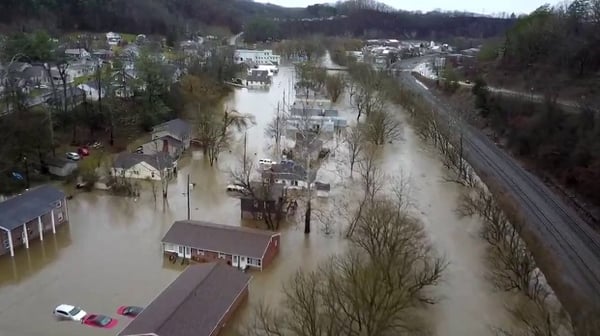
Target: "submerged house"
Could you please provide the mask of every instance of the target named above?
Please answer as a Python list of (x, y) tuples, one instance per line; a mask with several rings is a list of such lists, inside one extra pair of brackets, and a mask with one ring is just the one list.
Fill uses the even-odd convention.
[(280, 233), (264, 230), (217, 224), (200, 221), (176, 221), (162, 238), (163, 253), (200, 262), (208, 262), (221, 261), (229, 265), (243, 269), (250, 267), (260, 270), (268, 266), (279, 252)]
[(249, 86), (267, 86), (271, 84), (271, 77), (268, 70), (262, 70), (252, 69), (251, 73), (246, 77), (246, 84)]
[(14, 257), (16, 248), (23, 245), (28, 248), (31, 240), (39, 237), (40, 241), (44, 239), (44, 234), (49, 231), (56, 235), (57, 227), (68, 221), (67, 201), (66, 196), (62, 191), (51, 185), (43, 185), (23, 192), (23, 193), (0, 202), (0, 251), (0, 255), (8, 253)]

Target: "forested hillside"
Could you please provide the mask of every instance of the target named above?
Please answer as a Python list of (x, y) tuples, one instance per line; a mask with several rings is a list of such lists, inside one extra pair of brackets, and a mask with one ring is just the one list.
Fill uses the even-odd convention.
[(2, 0), (0, 4), (0, 23), (7, 31), (24, 30), (29, 31), (41, 28), (52, 31), (117, 31), (126, 33), (167, 34), (184, 34), (192, 31), (201, 25), (228, 27), (232, 32), (246, 31), (248, 40), (255, 40), (291, 38), (311, 34), (369, 36), (380, 36), (385, 35), (410, 38), (439, 39), (453, 36), (484, 37), (497, 36), (505, 32), (515, 20), (476, 16), (464, 13), (443, 13), (435, 12), (423, 14), (398, 11), (373, 1), (355, 0), (340, 2), (334, 6), (322, 5), (313, 5), (306, 8), (287, 8), (245, 0)]
[(490, 82), (497, 85), (508, 86), (520, 85), (522, 89), (553, 95), (558, 95), (566, 99), (578, 100), (583, 95), (595, 94), (600, 84), (600, 0), (577, 0), (568, 5), (553, 7), (543, 6), (530, 15), (521, 19), (509, 30), (504, 38), (487, 46), (486, 51), (482, 56), (482, 61), (490, 61), (494, 64), (487, 69), (490, 74)]
[(279, 33), (285, 37), (319, 33), (327, 35), (347, 35), (372, 37), (391, 36), (403, 38), (413, 38), (437, 40), (450, 37), (459, 36), (479, 38), (486, 38), (503, 34), (515, 21), (515, 19), (505, 19), (470, 15), (466, 13), (462, 14), (434, 12), (424, 14), (399, 11), (383, 11), (372, 9), (357, 9), (349, 11), (344, 17), (339, 17), (332, 20), (302, 21), (282, 22), (279, 26)]
[(305, 13), (303, 9), (285, 8), (273, 5), (255, 3), (247, 0), (2, 0), (0, 4), (0, 23), (13, 30), (30, 30), (34, 28), (54, 29), (64, 31), (80, 30), (97, 31), (114, 31), (136, 33), (155, 33), (166, 34), (172, 32), (182, 32), (202, 24), (228, 27), (233, 33), (241, 31), (244, 20), (254, 16), (277, 17), (302, 17)]

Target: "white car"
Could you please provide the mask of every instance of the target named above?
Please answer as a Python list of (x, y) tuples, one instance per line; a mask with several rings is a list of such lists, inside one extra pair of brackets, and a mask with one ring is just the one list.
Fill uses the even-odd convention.
[(74, 321), (81, 322), (87, 314), (85, 311), (78, 307), (66, 304), (61, 304), (54, 309), (53, 314), (56, 317), (60, 319), (70, 320)]
[(67, 159), (74, 160), (72, 161), (77, 161), (81, 158), (79, 154), (74, 152), (67, 152), (66, 155)]
[(243, 193), (247, 192), (246, 188), (240, 185), (236, 184), (231, 184), (226, 187), (226, 191), (228, 192)]
[(270, 169), (274, 162), (270, 159), (264, 159), (264, 158), (259, 160), (259, 166), (263, 169)]

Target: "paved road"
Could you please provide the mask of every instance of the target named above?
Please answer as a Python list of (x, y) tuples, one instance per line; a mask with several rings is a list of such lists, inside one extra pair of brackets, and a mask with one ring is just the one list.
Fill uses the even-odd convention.
[[(503, 88), (488, 86), (488, 90), (492, 93), (499, 95), (514, 97), (522, 100), (526, 100), (539, 103), (543, 103), (546, 98), (544, 95), (526, 92), (517, 91)], [(431, 63), (431, 58), (435, 55), (428, 55), (426, 56), (403, 60), (398, 67), (402, 70), (407, 71), (411, 71), (420, 64), (425, 63)], [(581, 107), (579, 102), (571, 101), (562, 99), (558, 99), (556, 103), (562, 106), (565, 112), (573, 113), (577, 113), (581, 112)], [(473, 87), (472, 83), (459, 82), (462, 86)], [(600, 109), (591, 107), (597, 111), (600, 111)]]
[[(526, 171), (517, 161), (500, 149), (486, 136), (480, 130), (453, 118), (454, 114), (450, 107), (442, 102), (420, 83), (408, 72), (400, 72), (398, 78), (408, 88), (421, 94), (428, 102), (436, 107), (442, 117), (453, 127), (455, 132), (463, 132), (466, 156), (471, 164), (483, 171), (506, 188), (528, 219), (527, 223), (555, 254), (559, 274), (563, 275), (564, 280), (584, 297), (599, 302), (600, 296), (600, 237), (579, 216), (575, 211), (568, 206), (543, 183), (540, 179)], [(418, 58), (407, 62), (400, 67), (406, 69), (419, 62)]]
[(244, 33), (242, 32), (239, 33), (229, 38), (229, 45), (234, 46), (236, 46), (238, 38)]

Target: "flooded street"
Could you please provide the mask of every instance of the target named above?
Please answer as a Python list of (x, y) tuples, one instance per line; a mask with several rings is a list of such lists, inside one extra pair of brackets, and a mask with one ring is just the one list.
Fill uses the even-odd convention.
[[(238, 143), (231, 152), (220, 155), (217, 167), (211, 167), (202, 159), (185, 158), (180, 164), (180, 175), (170, 186), (168, 208), (163, 211), (162, 200), (156, 201), (148, 190), (137, 200), (96, 193), (79, 193), (69, 204), (70, 224), (60, 229), (56, 236), (48, 235), (43, 242), (32, 243), (30, 249), (18, 248), (15, 258), (0, 256), (0, 335), (38, 336), (113, 335), (117, 332), (87, 327), (75, 323), (54, 321), (51, 312), (55, 306), (62, 303), (78, 305), (89, 312), (114, 316), (118, 305), (145, 305), (176, 277), (184, 266), (165, 262), (159, 242), (174, 220), (185, 219), (187, 214), (186, 189), (187, 173), (196, 185), (191, 192), (191, 218), (231, 225), (241, 225), (239, 200), (227, 196), (224, 191), (229, 179), (228, 173), (240, 156), (243, 147)], [(408, 178), (412, 198), (436, 247), (450, 262), (444, 281), (438, 288), (441, 302), (431, 310), (437, 335), (490, 335), (489, 325), (506, 325), (502, 296), (494, 293), (485, 278), (484, 243), (478, 238), (479, 222), (457, 218), (454, 211), (460, 190), (456, 185), (443, 181), (444, 171), (435, 151), (423, 144), (406, 125), (403, 141), (386, 147), (385, 166), (388, 173), (400, 172)], [(338, 231), (325, 236), (316, 224), (309, 236), (304, 236), (302, 223), (283, 228), (280, 254), (266, 271), (253, 273), (248, 304), (241, 309), (231, 325), (239, 324), (251, 315), (251, 304), (262, 301), (275, 302), (280, 298), (281, 283), (299, 268), (311, 268), (331, 254), (342, 251), (346, 244)], [(292, 67), (282, 67), (269, 90), (237, 89), (226, 103), (227, 107), (255, 115), (257, 124), (247, 131), (247, 153), (255, 158), (271, 157), (272, 145), (264, 135), (265, 126), (273, 117), (278, 103), (289, 89), (293, 71)], [(129, 321), (119, 318), (118, 332)], [(350, 121), (356, 117), (348, 115), (347, 107), (342, 107)], [(346, 104), (348, 99), (340, 99), (340, 105)], [(337, 174), (324, 172), (332, 179)]]

